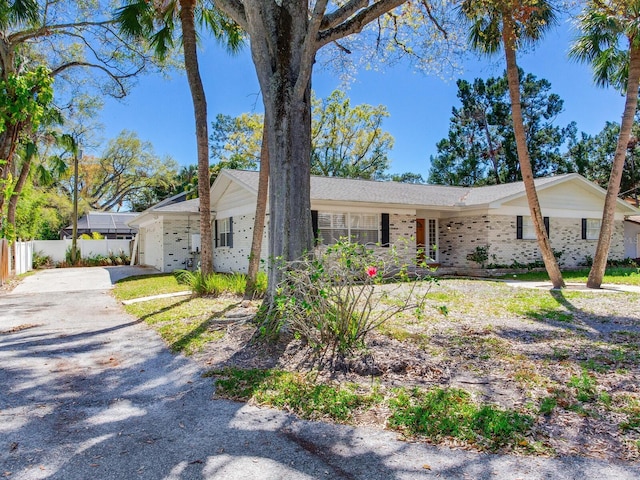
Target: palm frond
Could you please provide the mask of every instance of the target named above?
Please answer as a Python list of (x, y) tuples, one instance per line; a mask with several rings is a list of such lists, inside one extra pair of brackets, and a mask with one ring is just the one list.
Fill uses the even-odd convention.
[(40, 16), (40, 11), (39, 6), (36, 0), (16, 0), (12, 2), (4, 1), (0, 7), (0, 27), (5, 29), (12, 25), (27, 24), (33, 24), (37, 22)]
[(621, 2), (614, 2), (614, 6), (608, 4), (612, 2), (604, 2), (590, 0), (577, 19), (578, 36), (570, 47), (569, 56), (577, 61), (592, 64), (594, 82), (599, 86), (612, 86), (622, 92), (626, 91), (629, 67), (629, 52), (634, 44), (640, 43), (640, 1), (636, 0)]
[(245, 36), (243, 30), (234, 22), (226, 17), (218, 10), (214, 8), (201, 8), (198, 12), (198, 23), (206, 28), (212, 33), (214, 37), (221, 45), (225, 46), (229, 53), (238, 53), (244, 47), (245, 41)]

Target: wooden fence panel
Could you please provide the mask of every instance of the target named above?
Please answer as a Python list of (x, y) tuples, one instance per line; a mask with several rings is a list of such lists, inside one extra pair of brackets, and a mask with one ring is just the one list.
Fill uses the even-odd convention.
[(0, 285), (2, 285), (8, 280), (9, 276), (9, 254), (8, 241), (5, 239), (0, 239)]

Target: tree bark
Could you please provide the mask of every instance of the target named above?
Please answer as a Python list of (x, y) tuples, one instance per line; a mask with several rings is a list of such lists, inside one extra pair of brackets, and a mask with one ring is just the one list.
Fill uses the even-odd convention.
[(605, 273), (615, 222), (615, 213), (627, 150), (638, 102), (638, 90), (640, 83), (640, 48), (632, 46), (630, 48), (630, 59), (625, 106), (619, 135), (606, 194), (600, 232), (593, 263), (588, 276), (587, 288), (600, 288)]
[(270, 306), (281, 278), (282, 264), (299, 258), (312, 250), (313, 242), (310, 201), (311, 111), (310, 71), (306, 73), (307, 64), (313, 62), (313, 58), (306, 58), (307, 52), (298, 46), (305, 44), (308, 26), (307, 2), (283, 2), (282, 7), (275, 2), (259, 2), (246, 12), (253, 31), (259, 31), (262, 35), (252, 35), (251, 49), (264, 101), (269, 159), (269, 207), (270, 211), (269, 234), (268, 290), (265, 300), (266, 306)]
[(208, 142), (207, 107), (205, 94), (199, 70), (197, 51), (197, 38), (195, 24), (195, 0), (180, 0), (180, 15), (185, 67), (192, 98), (194, 109), (197, 146), (198, 172), (198, 187), (200, 218), (201, 252), (201, 270), (203, 274), (209, 274), (213, 272), (213, 244), (210, 207), (210, 194)]
[(256, 208), (253, 231), (252, 243), (247, 276), (247, 283), (244, 296), (245, 299), (250, 299), (254, 297), (261, 258), (262, 242), (263, 238), (268, 194), (269, 172), (269, 158), (266, 122), (263, 122), (263, 132), (260, 159), (260, 169)]
[(547, 235), (535, 186), (533, 173), (527, 145), (520, 99), (520, 91), (519, 72), (516, 59), (514, 24), (509, 20), (510, 12), (504, 12), (503, 17), (503, 40), (507, 70), (507, 74), (517, 151), (528, 203), (539, 247), (545, 267), (554, 288), (563, 288), (565, 284)]

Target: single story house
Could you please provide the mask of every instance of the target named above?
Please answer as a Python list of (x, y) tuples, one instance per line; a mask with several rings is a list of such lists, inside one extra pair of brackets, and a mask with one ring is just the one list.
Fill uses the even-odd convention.
[[(136, 228), (129, 226), (127, 222), (136, 218), (140, 214), (136, 212), (112, 212), (90, 211), (78, 219), (77, 228), (78, 236), (85, 234), (90, 235), (96, 231), (106, 239), (133, 239), (137, 232)], [(69, 225), (60, 232), (60, 239), (68, 239), (72, 237), (73, 231), (73, 225)]]
[[(366, 243), (393, 244), (403, 239), (416, 248), (424, 249), (430, 261), (443, 267), (464, 268), (480, 266), (467, 258), (479, 249), (488, 251), (488, 263), (509, 265), (515, 262), (526, 264), (540, 259), (523, 182), (481, 187), (462, 187), (410, 184), (324, 177), (311, 177), (311, 203), (313, 226), (321, 243), (329, 243), (344, 235)], [(565, 267), (574, 267), (582, 264), (595, 253), (605, 195), (604, 190), (577, 173), (535, 179), (539, 199), (552, 247), (561, 254), (560, 263)], [(258, 171), (222, 170), (211, 189), (211, 218), (214, 223), (214, 270), (222, 272), (246, 272), (251, 244), (258, 183)], [(199, 222), (198, 199), (155, 205), (128, 223), (139, 228), (139, 263), (155, 266), (162, 271), (170, 271), (197, 262)], [(626, 216), (640, 214), (639, 210), (620, 200), (617, 207), (615, 229), (609, 258), (621, 259), (625, 257), (624, 222)], [(267, 256), (266, 228), (263, 243), (263, 259)]]
[(625, 258), (640, 259), (640, 215), (636, 215), (627, 217), (624, 226), (625, 252)]

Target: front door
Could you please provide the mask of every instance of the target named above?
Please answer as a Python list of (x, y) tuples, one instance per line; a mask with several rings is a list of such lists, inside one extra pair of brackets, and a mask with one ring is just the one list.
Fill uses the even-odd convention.
[(421, 261), (425, 260), (430, 263), (438, 262), (438, 256), (437, 247), (438, 243), (437, 234), (437, 219), (431, 218), (427, 219), (421, 218), (416, 218), (416, 247), (419, 252), (418, 256), (418, 260)]
[(416, 221), (416, 246), (418, 253), (418, 261), (424, 261), (425, 257), (425, 219), (417, 218)]

